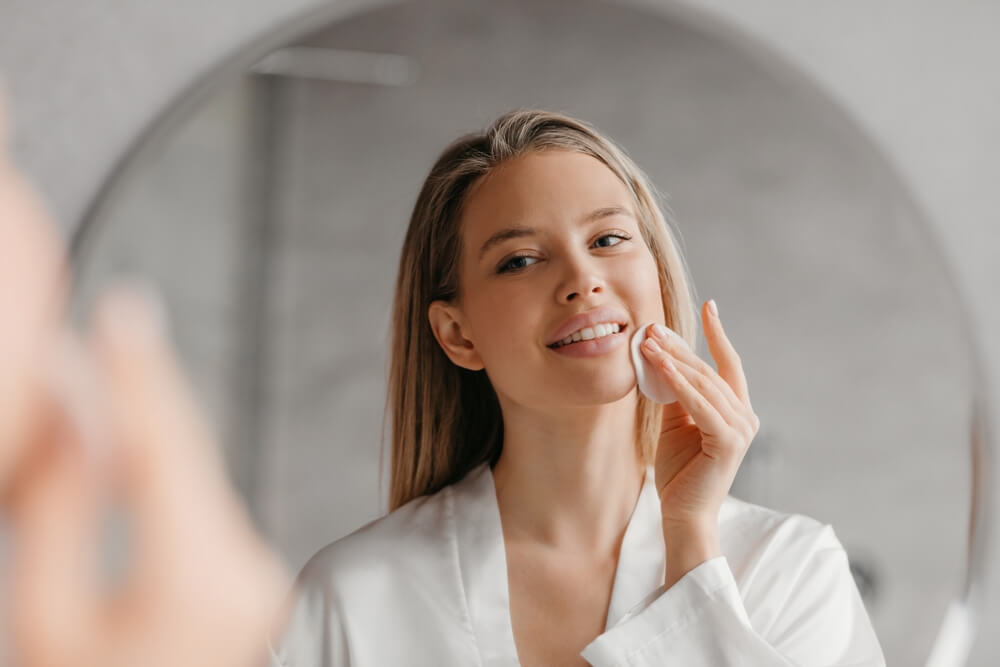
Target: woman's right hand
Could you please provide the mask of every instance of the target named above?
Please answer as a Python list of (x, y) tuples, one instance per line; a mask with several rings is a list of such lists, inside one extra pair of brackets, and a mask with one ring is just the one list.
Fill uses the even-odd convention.
[[(12, 662), (20, 667), (165, 666), (248, 667), (266, 658), (265, 639), (279, 621), (289, 583), (284, 568), (256, 533), (241, 502), (228, 483), (217, 445), (199, 414), (167, 340), (156, 307), (134, 290), (116, 289), (101, 300), (89, 335), (77, 337), (62, 319), (65, 283), (65, 250), (41, 203), (7, 159), (2, 146), (2, 113), (0, 109), (0, 507), (10, 531), (11, 552), (5, 573), (4, 600)], [(114, 489), (132, 530), (125, 577), (113, 591), (105, 588), (98, 566), (101, 524), (109, 489)]]

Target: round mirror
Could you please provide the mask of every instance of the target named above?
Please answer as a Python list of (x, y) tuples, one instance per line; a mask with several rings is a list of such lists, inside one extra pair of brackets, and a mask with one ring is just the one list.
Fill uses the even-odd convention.
[(761, 428), (741, 468), (731, 494), (781, 511), (802, 512), (836, 527), (889, 664), (919, 664), (949, 641), (961, 657), (971, 623), (940, 633), (949, 602), (971, 590), (970, 519), (979, 517), (970, 498), (970, 421), (978, 368), (959, 295), (913, 200), (870, 139), (812, 83), (770, 53), (696, 14), (673, 8), (659, 12), (588, 0), (573, 5), (547, 2), (417, 2), (380, 7), (346, 17), (332, 6), (250, 46), (190, 90), (151, 127), (106, 185), (74, 239), (78, 315), (112, 276), (142, 275), (157, 286), (170, 308), (173, 337), (200, 396), (224, 442), (231, 473), (262, 531), (295, 571), (320, 547), (385, 513), (387, 487), (380, 472), (389, 312), (402, 238), (417, 191), (433, 160), (447, 143), (514, 107), (544, 107), (584, 118), (614, 138), (651, 177), (674, 212), (697, 294), (715, 299), (744, 365)]

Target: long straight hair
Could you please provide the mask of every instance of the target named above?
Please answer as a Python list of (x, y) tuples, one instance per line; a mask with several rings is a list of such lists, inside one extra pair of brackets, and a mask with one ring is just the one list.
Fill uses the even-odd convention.
[[(389, 511), (460, 480), (472, 469), (485, 462), (495, 464), (500, 455), (504, 433), (500, 403), (484, 370), (471, 371), (454, 364), (439, 346), (430, 326), (427, 309), (434, 300), (453, 301), (459, 294), (459, 261), (462, 245), (461, 221), (464, 201), (471, 188), (500, 164), (531, 151), (568, 150), (587, 154), (603, 162), (628, 187), (637, 210), (642, 236), (657, 264), (666, 323), (695, 349), (696, 309), (687, 267), (674, 239), (673, 214), (643, 171), (614, 143), (585, 122), (560, 113), (536, 109), (515, 109), (500, 116), (482, 132), (464, 135), (452, 142), (435, 161), (417, 197), (400, 255), (393, 305), (389, 346), (389, 378), (382, 426), (384, 454), (385, 420), (391, 409), (392, 431)], [(662, 407), (640, 393), (637, 408), (637, 449), (643, 463), (651, 464), (659, 435)]]

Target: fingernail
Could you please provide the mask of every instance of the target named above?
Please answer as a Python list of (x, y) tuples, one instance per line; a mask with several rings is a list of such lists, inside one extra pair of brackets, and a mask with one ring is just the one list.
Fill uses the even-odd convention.
[(62, 331), (57, 341), (47, 377), (50, 389), (74, 426), (79, 442), (88, 461), (95, 469), (102, 470), (108, 466), (110, 429), (107, 419), (106, 407), (102, 402), (105, 394), (101, 389), (98, 373), (91, 358), (87, 354), (82, 344), (71, 331)]
[(133, 299), (132, 304), (138, 308), (138, 317), (143, 320), (143, 324), (164, 337), (168, 336), (170, 325), (167, 307), (161, 292), (153, 283), (143, 279), (134, 279), (125, 287)]
[(662, 324), (657, 323), (653, 325), (653, 327), (655, 333), (664, 339), (675, 338), (685, 343), (678, 333)]
[(718, 317), (718, 309), (714, 299), (713, 299), (708, 302), (710, 312), (713, 316)]
[(151, 283), (142, 279), (131, 279), (126, 282), (115, 284), (105, 296), (106, 300), (101, 314), (105, 326), (110, 326), (110, 333), (139, 329), (141, 333), (152, 337), (169, 338), (169, 324), (167, 310), (163, 299), (158, 289)]

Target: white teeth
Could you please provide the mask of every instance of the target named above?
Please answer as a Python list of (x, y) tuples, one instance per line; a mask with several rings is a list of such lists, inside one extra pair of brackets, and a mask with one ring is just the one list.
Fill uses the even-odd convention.
[(620, 326), (616, 323), (602, 323), (594, 326), (582, 329), (560, 341), (555, 345), (558, 347), (582, 340), (589, 340), (602, 337), (620, 331)]

